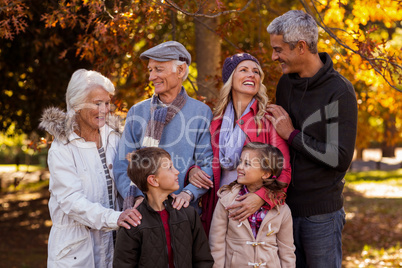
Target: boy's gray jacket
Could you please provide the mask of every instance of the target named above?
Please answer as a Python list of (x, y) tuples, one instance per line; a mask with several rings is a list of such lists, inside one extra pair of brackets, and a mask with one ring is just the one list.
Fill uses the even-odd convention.
[[(113, 249), (113, 239), (111, 230), (118, 229), (117, 220), (121, 213), (109, 208), (109, 200), (104, 169), (95, 143), (86, 141), (73, 132), (73, 124), (68, 124), (67, 114), (56, 108), (49, 108), (43, 115), (40, 127), (46, 130), (55, 137), (48, 154), (48, 163), (50, 174), (49, 188), (50, 196), (48, 205), (53, 226), (52, 226), (48, 242), (48, 267), (112, 267)], [(99, 129), (106, 155), (106, 161), (109, 172), (113, 169), (112, 165), (120, 135), (116, 128), (106, 125)], [(116, 190), (113, 184), (113, 198), (116, 202)], [(109, 173), (113, 180), (113, 171)]]
[(248, 219), (240, 223), (227, 217), (229, 216), (226, 207), (234, 203), (242, 186), (239, 184), (233, 187), (230, 191), (225, 191), (219, 190), (218, 194), (219, 198), (213, 217), (209, 237), (209, 242), (212, 255), (215, 261), (214, 267), (218, 268), (239, 267), (257, 267), (292, 268), (296, 266), (295, 248), (293, 240), (293, 229), (291, 211), (287, 205), (278, 205), (267, 213), (262, 222), (255, 239), (253, 234)]

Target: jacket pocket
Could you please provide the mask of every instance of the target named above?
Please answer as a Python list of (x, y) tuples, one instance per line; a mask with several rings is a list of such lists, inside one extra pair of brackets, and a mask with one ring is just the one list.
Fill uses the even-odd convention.
[(67, 241), (67, 242), (61, 244), (57, 253), (56, 254), (57, 261), (65, 257), (70, 253), (72, 253), (76, 252), (78, 248), (87, 241), (89, 241), (88, 237), (84, 236), (86, 237), (81, 237), (77, 239)]
[(69, 257), (73, 258), (79, 256), (78, 260), (83, 256), (92, 255), (92, 240), (88, 228), (81, 224), (75, 223), (71, 223), (64, 225), (58, 225), (56, 224), (52, 227), (49, 238), (49, 256), (51, 260), (59, 261), (65, 258)]

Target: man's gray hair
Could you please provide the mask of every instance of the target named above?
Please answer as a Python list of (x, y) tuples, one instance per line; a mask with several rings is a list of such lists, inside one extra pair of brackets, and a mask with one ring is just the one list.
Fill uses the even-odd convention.
[(189, 73), (189, 67), (186, 62), (177, 60), (173, 60), (172, 63), (172, 71), (175, 72), (177, 71), (177, 67), (181, 65), (185, 64), (185, 73), (182, 79), (183, 83), (187, 78)]
[(92, 89), (97, 87), (101, 87), (108, 92), (113, 95), (115, 91), (115, 88), (113, 84), (109, 79), (98, 72), (94, 71), (90, 71), (83, 69), (79, 69), (73, 73), (67, 88), (66, 96), (67, 112), (72, 113), (82, 109), (88, 96)]
[(306, 42), (308, 46), (310, 52), (314, 54), (318, 52), (317, 48), (318, 36), (318, 28), (314, 18), (310, 15), (301, 10), (292, 10), (276, 18), (271, 22), (267, 28), (269, 34), (279, 35), (283, 35), (283, 41), (289, 45), (292, 51), (296, 46), (298, 41), (302, 40)]

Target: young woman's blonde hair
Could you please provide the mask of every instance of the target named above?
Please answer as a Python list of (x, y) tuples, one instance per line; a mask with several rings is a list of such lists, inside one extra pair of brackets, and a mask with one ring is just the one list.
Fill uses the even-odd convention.
[[(233, 76), (238, 67), (237, 65), (236, 67), (230, 76), (228, 80), (223, 86), (220, 91), (220, 95), (218, 100), (217, 105), (214, 111), (214, 120), (222, 117), (228, 104), (232, 98), (232, 94)], [(258, 102), (258, 107), (259, 109), (257, 114), (254, 119), (258, 126), (261, 124), (261, 121), (264, 116), (269, 100), (267, 93), (267, 89), (263, 83), (264, 77), (264, 73), (261, 67), (257, 64), (258, 69), (260, 73), (260, 77), (261, 77), (259, 86), (260, 86), (259, 90), (254, 97)]]

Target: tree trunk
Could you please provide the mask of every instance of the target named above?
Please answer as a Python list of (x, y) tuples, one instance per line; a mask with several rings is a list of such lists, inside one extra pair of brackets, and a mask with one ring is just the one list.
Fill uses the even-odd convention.
[(384, 120), (384, 140), (381, 145), (382, 153), (382, 157), (395, 157), (395, 149), (396, 147), (394, 142), (392, 142), (396, 139), (394, 139), (395, 135), (397, 135), (396, 123), (396, 119), (394, 114), (390, 114), (388, 120)]
[(381, 145), (382, 153), (382, 157), (395, 157), (395, 149), (396, 147), (392, 145), (390, 146), (385, 144), (387, 143), (383, 142)]
[(363, 158), (363, 153), (364, 149), (362, 148), (356, 148), (356, 160), (362, 160)]
[(219, 78), (221, 75), (221, 68), (220, 64), (221, 58), (221, 45), (220, 38), (214, 31), (216, 30), (218, 23), (218, 18), (214, 18), (212, 19), (208, 18), (194, 17), (195, 27), (195, 47), (197, 68), (198, 74), (197, 78), (198, 96), (204, 98), (205, 96), (207, 104), (214, 104), (218, 96)]

